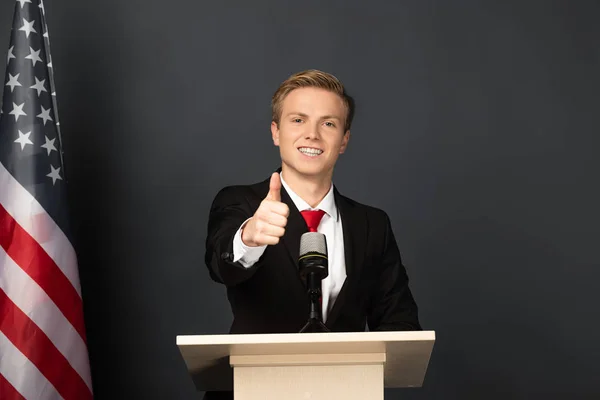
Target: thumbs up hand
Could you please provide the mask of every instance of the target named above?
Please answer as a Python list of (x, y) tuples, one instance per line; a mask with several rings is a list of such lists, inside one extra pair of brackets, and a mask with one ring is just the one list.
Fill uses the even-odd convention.
[(245, 245), (252, 247), (277, 244), (285, 232), (285, 228), (289, 214), (289, 208), (286, 203), (281, 202), (281, 180), (278, 173), (273, 173), (271, 177), (269, 191), (267, 195), (263, 200), (253, 216), (242, 229), (242, 240)]

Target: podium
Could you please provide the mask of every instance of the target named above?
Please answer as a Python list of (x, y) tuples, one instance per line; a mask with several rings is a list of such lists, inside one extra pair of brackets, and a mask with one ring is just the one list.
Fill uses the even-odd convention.
[(269, 334), (179, 335), (175, 340), (197, 389), (201, 391), (233, 390), (235, 400), (326, 400), (336, 399), (353, 400), (384, 400), (384, 388), (422, 387), (435, 340), (435, 331), (387, 331), (383, 332), (368, 332)]

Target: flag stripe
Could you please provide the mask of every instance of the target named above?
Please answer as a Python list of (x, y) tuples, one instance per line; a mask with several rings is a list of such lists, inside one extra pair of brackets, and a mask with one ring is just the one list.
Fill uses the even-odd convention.
[[(61, 397), (54, 387), (44, 376), (14, 345), (0, 330), (0, 375), (1, 375), (26, 399), (61, 399)], [(0, 399), (4, 399), (2, 391), (0, 393)], [(42, 393), (45, 397), (40, 397)]]
[(92, 399), (91, 392), (83, 380), (71, 366), (68, 361), (57, 349), (43, 331), (24, 314), (7, 296), (4, 291), (0, 289), (0, 313), (4, 318), (0, 325), (0, 329), (13, 344), (18, 349), (31, 361), (57, 390), (65, 400), (81, 400)]
[(6, 252), (48, 295), (78, 332), (82, 339), (86, 341), (83, 317), (82, 301), (73, 287), (53, 261), (32, 237), (7, 213), (5, 208), (0, 204), (0, 245)]
[(79, 296), (81, 295), (76, 256), (73, 246), (60, 228), (47, 213), (42, 206), (9, 172), (1, 162), (0, 165), (0, 203), (6, 210), (28, 234), (36, 240), (69, 280)]
[(0, 370), (0, 399), (7, 400), (26, 400), (4, 377)]
[(87, 348), (85, 343), (69, 322), (38, 284), (33, 280), (8, 256), (1, 246), (0, 249), (0, 263), (3, 267), (0, 271), (0, 289), (4, 290), (8, 298), (42, 330), (85, 382), (88, 388), (92, 389), (90, 374)]

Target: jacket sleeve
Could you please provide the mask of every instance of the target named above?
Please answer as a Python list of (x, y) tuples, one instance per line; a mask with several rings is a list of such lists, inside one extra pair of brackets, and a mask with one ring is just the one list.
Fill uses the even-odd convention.
[(389, 217), (384, 213), (385, 222), (383, 251), (376, 285), (376, 289), (370, 299), (368, 314), (368, 321), (369, 331), (416, 330), (422, 330), (418, 317), (418, 308), (408, 284), (409, 280), (405, 268), (402, 263), (400, 253), (392, 229)]
[(226, 286), (234, 286), (252, 277), (256, 270), (260, 265), (260, 260), (248, 268), (239, 262), (234, 262), (234, 253), (233, 242), (235, 234), (243, 223), (254, 214), (255, 210), (251, 209), (250, 204), (240, 187), (228, 187), (221, 190), (214, 199), (210, 209), (206, 241), (205, 260), (211, 279)]

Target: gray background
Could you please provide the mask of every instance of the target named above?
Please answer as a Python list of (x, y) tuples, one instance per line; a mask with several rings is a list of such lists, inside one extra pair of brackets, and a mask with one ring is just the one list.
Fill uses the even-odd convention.
[[(425, 328), (436, 330), (438, 339), (423, 389), (388, 390), (386, 399), (591, 399), (600, 397), (598, 303), (599, 176), (600, 5), (597, 1), (412, 1), (339, 1), (288, 3), (270, 0), (226, 2), (111, 0), (96, 1), (46, 0), (65, 152), (67, 177), (81, 273), (96, 399), (198, 399), (174, 342), (177, 334), (226, 333), (231, 317), (223, 289), (210, 281), (203, 261), (207, 213), (213, 197), (223, 185), (260, 181), (278, 166), (278, 154), (270, 139), (270, 98), (277, 85), (293, 72), (314, 67), (337, 74), (356, 98), (358, 109), (350, 146), (336, 169), (335, 181), (342, 193), (386, 210), (391, 218)], [(6, 60), (14, 2), (0, 1), (0, 56)]]

